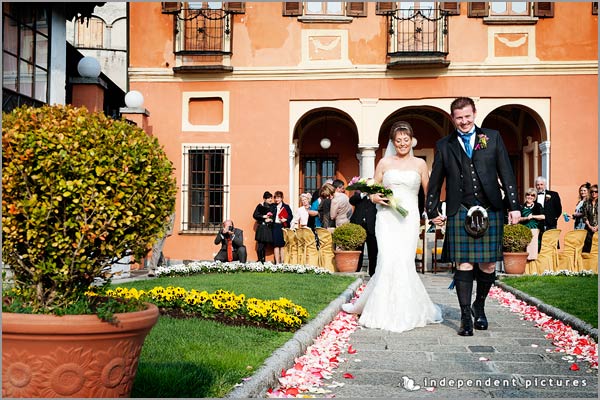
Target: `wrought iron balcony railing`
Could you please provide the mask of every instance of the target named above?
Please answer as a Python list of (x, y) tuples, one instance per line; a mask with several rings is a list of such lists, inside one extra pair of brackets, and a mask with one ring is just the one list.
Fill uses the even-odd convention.
[(178, 15), (177, 41), (178, 47), (176, 53), (181, 54), (205, 54), (210, 55), (231, 54), (231, 43), (230, 39), (231, 31), (231, 14), (227, 11), (220, 9), (182, 9)]
[(389, 68), (400, 68), (414, 66), (418, 64), (422, 66), (447, 66), (450, 62), (445, 60), (448, 53), (448, 12), (441, 9), (431, 8), (429, 9), (398, 9), (391, 11), (388, 15), (388, 56), (390, 57)]

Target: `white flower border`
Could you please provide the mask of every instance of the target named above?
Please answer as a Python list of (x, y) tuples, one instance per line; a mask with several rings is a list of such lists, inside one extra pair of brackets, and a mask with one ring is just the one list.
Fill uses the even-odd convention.
[(261, 272), (282, 273), (315, 274), (319, 275), (334, 274), (330, 270), (315, 266), (298, 264), (274, 264), (270, 262), (263, 263), (257, 262), (247, 262), (249, 263), (233, 262), (205, 261), (197, 261), (186, 264), (178, 264), (170, 266), (161, 266), (156, 269), (156, 277), (171, 276), (186, 276), (205, 273), (223, 273), (246, 272)]

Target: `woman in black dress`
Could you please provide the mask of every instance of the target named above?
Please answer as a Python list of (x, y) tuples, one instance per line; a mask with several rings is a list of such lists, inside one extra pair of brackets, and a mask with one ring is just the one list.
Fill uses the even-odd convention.
[(277, 190), (274, 194), (274, 202), (271, 206), (271, 211), (273, 215), (273, 242), (275, 263), (278, 264), (283, 263), (284, 257), (284, 250), (285, 242), (283, 234), (283, 228), (289, 228), (291, 220), (293, 219), (293, 214), (289, 205), (283, 202), (283, 192)]
[(273, 243), (272, 231), (273, 215), (271, 211), (271, 205), (273, 202), (273, 196), (269, 191), (265, 191), (263, 195), (263, 202), (258, 204), (255, 209), (252, 217), (257, 221), (257, 225), (255, 237), (257, 244), (257, 249), (258, 261), (264, 263), (266, 259), (266, 246)]

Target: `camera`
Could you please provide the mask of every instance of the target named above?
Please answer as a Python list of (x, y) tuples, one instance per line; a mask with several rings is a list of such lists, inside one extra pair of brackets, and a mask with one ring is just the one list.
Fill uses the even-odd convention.
[(229, 232), (233, 232), (234, 231), (234, 227), (233, 226), (229, 226)]

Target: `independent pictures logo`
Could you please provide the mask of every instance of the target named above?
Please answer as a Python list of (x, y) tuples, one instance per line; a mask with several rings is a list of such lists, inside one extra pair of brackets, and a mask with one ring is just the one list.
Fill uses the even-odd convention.
[(507, 379), (501, 379), (492, 377), (484, 379), (473, 379), (451, 378), (444, 377), (438, 379), (424, 378), (422, 382), (417, 383), (414, 379), (408, 376), (402, 376), (401, 381), (398, 385), (407, 391), (417, 391), (422, 389), (428, 391), (432, 391), (438, 388), (452, 388), (456, 389), (467, 388), (495, 388), (518, 387), (530, 388), (533, 387), (554, 387), (558, 388), (562, 387), (566, 388), (587, 387), (588, 383), (586, 379), (574, 378), (557, 378), (539, 377), (525, 378), (520, 376)]

